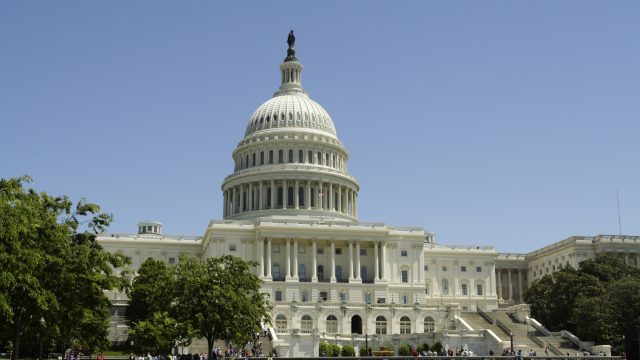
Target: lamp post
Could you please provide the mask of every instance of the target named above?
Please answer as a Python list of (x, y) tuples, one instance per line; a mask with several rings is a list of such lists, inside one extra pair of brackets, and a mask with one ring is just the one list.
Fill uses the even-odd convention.
[(39, 346), (39, 359), (42, 360), (43, 358), (43, 346), (42, 331), (44, 327), (45, 323), (45, 321), (43, 317), (41, 317), (39, 321), (41, 326), (40, 329), (39, 333), (40, 337)]
[(509, 334), (510, 338), (510, 345), (511, 353), (512, 355), (514, 351), (513, 346), (513, 338), (514, 334), (511, 330)]
[(367, 356), (370, 356), (368, 345), (368, 334), (369, 333), (365, 332), (365, 352)]

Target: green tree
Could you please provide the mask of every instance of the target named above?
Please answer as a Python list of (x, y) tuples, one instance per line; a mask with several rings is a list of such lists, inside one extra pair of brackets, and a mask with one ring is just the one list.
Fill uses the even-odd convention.
[(264, 293), (260, 292), (262, 281), (253, 273), (252, 268), (258, 265), (254, 262), (246, 262), (234, 256), (225, 256), (212, 258), (202, 261), (182, 255), (176, 269), (175, 310), (176, 318), (189, 324), (196, 334), (207, 341), (209, 358), (213, 358), (212, 353), (213, 345), (216, 340), (223, 340), (242, 345), (251, 339), (252, 334), (260, 330), (261, 323), (270, 323), (270, 306)]
[(349, 344), (344, 344), (340, 352), (340, 355), (344, 357), (351, 357), (355, 356), (355, 350), (353, 346)]
[(404, 343), (400, 345), (398, 349), (398, 355), (403, 356), (410, 356), (411, 354), (411, 346), (408, 344)]
[(133, 281), (130, 293), (130, 303), (126, 310), (126, 318), (130, 324), (145, 320), (149, 320), (155, 313), (169, 312), (174, 296), (173, 267), (167, 265), (164, 261), (147, 258), (141, 265), (138, 271), (138, 275)]
[(174, 347), (177, 336), (177, 322), (166, 312), (154, 312), (148, 319), (137, 321), (130, 331), (129, 337), (134, 343), (136, 351), (140, 353), (149, 352), (156, 354), (166, 354), (170, 353), (171, 348)]
[[(24, 184), (32, 180), (28, 177), (11, 179), (0, 179), (0, 318), (0, 333), (10, 334), (14, 360), (20, 354), (22, 338), (36, 338), (40, 335), (47, 339), (47, 343), (54, 342), (58, 349), (74, 346), (90, 351), (107, 345), (108, 316), (110, 304), (103, 290), (126, 287), (125, 279), (112, 271), (122, 267), (126, 261), (124, 257), (105, 252), (96, 240), (96, 234), (104, 231), (111, 221), (111, 215), (100, 213), (99, 207), (82, 199), (75, 204), (65, 196), (55, 197), (24, 188)], [(44, 326), (39, 322), (44, 319)]]

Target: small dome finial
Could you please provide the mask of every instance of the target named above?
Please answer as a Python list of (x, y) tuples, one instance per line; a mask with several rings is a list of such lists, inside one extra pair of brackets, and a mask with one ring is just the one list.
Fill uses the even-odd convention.
[(297, 59), (295, 56), (295, 50), (294, 46), (295, 44), (295, 40), (294, 31), (292, 30), (291, 29), (287, 39), (288, 48), (287, 51), (287, 56), (284, 61), (286, 62), (293, 61), (297, 61)]

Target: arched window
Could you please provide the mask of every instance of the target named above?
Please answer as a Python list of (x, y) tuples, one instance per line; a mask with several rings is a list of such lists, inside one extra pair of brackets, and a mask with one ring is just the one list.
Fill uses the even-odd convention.
[(387, 322), (386, 318), (382, 316), (377, 316), (375, 322), (376, 330), (376, 334), (380, 335), (384, 335), (387, 334)]
[(318, 165), (322, 165), (322, 154), (321, 152), (317, 152), (317, 161)]
[(336, 279), (338, 279), (338, 280), (342, 279), (342, 269), (341, 265), (337, 265), (335, 271)]
[(327, 152), (325, 155), (325, 160), (324, 164), (325, 166), (329, 166), (330, 165), (329, 162), (329, 155)]
[(252, 166), (256, 166), (256, 153), (253, 153), (252, 156)]
[(295, 198), (294, 197), (294, 187), (291, 187), (287, 186), (287, 207), (293, 207), (294, 205)]
[(294, 153), (292, 149), (289, 149), (288, 154), (288, 161), (289, 163), (293, 163), (294, 161), (293, 155)]
[(264, 165), (264, 151), (261, 151), (260, 154), (260, 165)]
[(442, 294), (444, 295), (448, 295), (449, 293), (449, 286), (448, 281), (447, 279), (443, 279), (442, 282)]
[(313, 164), (314, 163), (313, 158), (313, 154), (311, 150), (308, 153), (308, 157), (307, 162), (311, 164)]
[(298, 206), (300, 207), (304, 207), (304, 187), (299, 187), (298, 190)]
[(278, 263), (274, 263), (272, 266), (272, 275), (273, 279), (277, 279), (280, 278), (280, 266)]
[(306, 278), (306, 269), (304, 264), (299, 264), (298, 267), (298, 274), (299, 278)]
[(274, 160), (274, 155), (273, 150), (270, 150), (269, 153), (269, 164), (273, 164)]
[(299, 150), (298, 155), (298, 163), (303, 163), (303, 150)]
[(424, 331), (425, 333), (434, 332), (435, 330), (435, 322), (433, 318), (429, 316), (428, 316), (424, 318)]
[(288, 323), (287, 319), (285, 315), (284, 315), (281, 314), (276, 316), (276, 330), (279, 332), (285, 332), (288, 327)]
[(411, 321), (407, 316), (403, 316), (400, 320), (400, 334), (410, 334), (411, 332)]
[(283, 163), (284, 161), (284, 155), (283, 150), (279, 150), (278, 153), (278, 163)]
[(336, 316), (332, 315), (329, 315), (326, 319), (326, 332), (334, 334), (338, 332), (338, 325)]
[(312, 318), (308, 315), (304, 315), (301, 319), (301, 329), (303, 333), (310, 333), (313, 328), (313, 322)]

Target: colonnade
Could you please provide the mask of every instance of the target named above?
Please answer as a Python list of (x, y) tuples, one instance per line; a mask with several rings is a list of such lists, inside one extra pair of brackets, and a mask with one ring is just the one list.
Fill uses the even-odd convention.
[[(526, 277), (526, 269), (496, 269), (496, 275), (497, 289), (498, 301), (507, 301), (514, 302), (514, 281), (514, 277), (517, 277), (518, 303), (523, 303), (523, 293), (526, 287), (522, 285), (525, 280), (523, 273)], [(507, 294), (503, 294), (502, 276), (505, 272), (507, 275)], [(505, 299), (504, 295), (508, 295)], [(511, 275), (515, 273), (515, 276)]]
[(357, 209), (358, 195), (356, 191), (347, 186), (320, 180), (314, 180), (285, 179), (279, 180), (273, 179), (246, 183), (230, 187), (224, 191), (224, 207), (223, 212), (225, 218), (236, 214), (253, 211), (276, 209), (299, 209), (333, 211), (357, 218), (358, 214)]
[[(351, 282), (363, 282), (361, 270), (361, 241), (357, 240), (348, 241), (349, 261), (348, 277), (341, 279), (336, 279), (336, 240), (329, 240), (330, 246), (330, 273), (329, 282), (334, 283), (345, 279)], [(273, 281), (272, 266), (272, 238), (257, 239), (257, 255), (259, 264), (258, 277)], [(286, 247), (286, 257), (284, 279), (287, 281), (299, 281), (298, 239), (285, 239)], [(387, 245), (383, 242), (373, 242), (374, 258), (374, 273), (373, 279), (365, 279), (363, 280), (387, 281), (387, 275), (384, 264), (387, 262)], [(312, 256), (311, 265), (312, 271), (311, 282), (318, 282), (318, 244), (319, 240), (311, 240), (311, 246)], [(322, 241), (322, 245), (326, 245), (327, 241)]]

